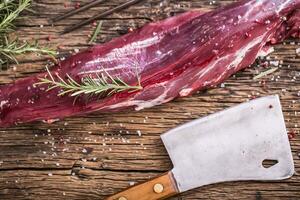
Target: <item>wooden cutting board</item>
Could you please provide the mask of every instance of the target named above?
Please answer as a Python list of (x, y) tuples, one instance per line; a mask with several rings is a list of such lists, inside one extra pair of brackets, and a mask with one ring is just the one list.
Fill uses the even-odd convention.
[[(98, 200), (126, 188), (130, 185), (147, 180), (171, 169), (171, 164), (159, 136), (167, 130), (190, 120), (207, 115), (255, 97), (273, 94), (280, 94), (289, 132), (297, 134), (291, 141), (296, 168), (296, 174), (292, 179), (276, 183), (241, 182), (220, 184), (201, 188), (191, 191), (174, 198), (188, 200), (205, 199), (228, 200), (237, 199), (270, 200), (293, 200), (300, 199), (300, 138), (299, 134), (300, 120), (300, 58), (296, 53), (296, 49), (300, 48), (300, 41), (289, 40), (284, 44), (276, 46), (276, 51), (269, 58), (272, 64), (280, 65), (279, 70), (271, 75), (259, 80), (253, 80), (253, 77), (266, 69), (255, 66), (237, 74), (217, 88), (202, 92), (191, 97), (180, 99), (164, 105), (138, 112), (128, 112), (112, 114), (95, 114), (84, 117), (73, 117), (53, 124), (33, 123), (7, 129), (0, 129), (0, 199), (45, 199), (49, 200), (74, 199), (93, 199)], [(48, 23), (48, 19), (65, 12), (79, 2), (83, 3), (89, 1), (45, 0), (34, 1), (33, 9), (37, 13), (27, 13), (25, 19), (18, 21), (17, 32), (21, 39), (37, 39), (42, 44), (61, 48), (61, 56), (87, 47), (88, 35), (92, 33), (93, 29), (91, 25), (64, 36), (57, 36), (66, 26), (120, 4), (124, 0), (111, 0), (89, 11), (60, 22), (57, 26), (53, 27)], [(146, 0), (140, 4), (113, 15), (103, 21), (102, 33), (98, 38), (98, 43), (102, 43), (127, 32), (127, 29), (140, 27), (152, 20), (156, 20), (188, 10), (195, 8), (212, 8), (230, 3), (230, 0), (186, 0)], [(44, 57), (32, 56), (20, 57), (20, 65), (14, 65), (9, 69), (0, 72), (0, 82), (4, 84), (40, 71), (44, 68), (46, 61)]]

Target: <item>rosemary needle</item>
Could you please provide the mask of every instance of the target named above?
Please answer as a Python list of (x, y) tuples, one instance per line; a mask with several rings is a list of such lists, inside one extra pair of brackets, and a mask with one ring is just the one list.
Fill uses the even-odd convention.
[(268, 75), (273, 73), (278, 70), (278, 67), (274, 68), (272, 68), (259, 74), (252, 79), (255, 80), (256, 80)]
[(49, 86), (48, 91), (58, 88), (62, 90), (57, 96), (62, 96), (68, 94), (73, 97), (78, 96), (83, 94), (86, 95), (101, 95), (105, 94), (109, 96), (113, 94), (125, 91), (133, 92), (143, 89), (139, 80), (138, 85), (132, 86), (128, 84), (119, 78), (112, 77), (109, 73), (105, 71), (105, 74), (96, 74), (96, 77), (89, 76), (84, 78), (79, 82), (76, 81), (67, 74), (67, 80), (62, 79), (59, 75), (56, 74), (56, 81), (55, 79), (47, 67), (46, 68), (47, 72), (50, 78), (51, 79), (45, 78), (39, 78), (40, 82), (33, 84), (35, 85), (48, 84)]
[(97, 37), (99, 34), (101, 30), (103, 22), (101, 21), (100, 20), (96, 28), (95, 29), (93, 34), (89, 42), (89, 44), (90, 44), (96, 41)]

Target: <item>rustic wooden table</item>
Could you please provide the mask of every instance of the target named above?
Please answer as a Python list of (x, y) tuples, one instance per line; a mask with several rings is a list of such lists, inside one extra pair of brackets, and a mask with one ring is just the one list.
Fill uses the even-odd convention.
[[(289, 180), (275, 182), (242, 182), (218, 184), (197, 189), (183, 194), (172, 199), (244, 199), (269, 200), (280, 199), (293, 200), (300, 199), (300, 138), (299, 134), (300, 98), (300, 58), (296, 53), (296, 49), (300, 47), (297, 41), (291, 40), (276, 46), (276, 51), (268, 58), (273, 61), (279, 61), (280, 69), (275, 73), (260, 80), (253, 80), (253, 76), (261, 72), (263, 68), (255, 66), (237, 74), (220, 87), (199, 93), (191, 97), (179, 99), (175, 101), (164, 105), (138, 112), (127, 112), (112, 114), (95, 114), (84, 117), (73, 117), (53, 124), (35, 123), (4, 129), (0, 129), (0, 199), (100, 199), (126, 188), (130, 185), (147, 180), (171, 169), (172, 165), (160, 139), (160, 134), (171, 128), (183, 123), (229, 107), (254, 97), (272, 94), (280, 94), (287, 125), (290, 132), (297, 133), (291, 142), (296, 168), (296, 174)], [(26, 13), (27, 17), (19, 21), (17, 34), (23, 39), (37, 39), (43, 44), (49, 43), (53, 46), (59, 46), (61, 52), (67, 54), (87, 47), (88, 35), (92, 33), (93, 28), (89, 25), (71, 34), (61, 36), (57, 34), (67, 26), (125, 1), (117, 0), (110, 0), (100, 6), (52, 26), (47, 22), (50, 18), (63, 13), (80, 1), (54, 0), (35, 0), (33, 7), (34, 13)], [(232, 0), (192, 0), (188, 1), (178, 0), (145, 0), (144, 2), (104, 19), (102, 31), (97, 42), (101, 43), (125, 33), (130, 28), (140, 27), (152, 20), (157, 20), (187, 10), (195, 8), (211, 8), (230, 3)], [(21, 64), (0, 72), (0, 82), (4, 84), (40, 71), (45, 67), (46, 59), (33, 56), (20, 57)]]

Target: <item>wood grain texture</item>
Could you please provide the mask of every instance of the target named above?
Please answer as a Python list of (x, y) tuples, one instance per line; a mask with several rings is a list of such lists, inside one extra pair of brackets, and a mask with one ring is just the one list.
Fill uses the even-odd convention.
[[(263, 96), (271, 94), (280, 94), (288, 130), (297, 134), (291, 141), (292, 148), (297, 173), (291, 179), (278, 182), (242, 182), (218, 184), (204, 187), (185, 193), (170, 199), (197, 200), (219, 199), (226, 200), (300, 200), (300, 138), (299, 134), (300, 98), (300, 57), (295, 52), (300, 46), (300, 41), (288, 40), (283, 44), (277, 45), (273, 54), (258, 63), (269, 61), (279, 61), (280, 69), (276, 72), (260, 80), (253, 80), (253, 76), (267, 69), (255, 65), (235, 75), (219, 87), (205, 91), (200, 92), (192, 97), (182, 98), (166, 104), (138, 112), (126, 112), (110, 114), (97, 113), (84, 117), (73, 117), (50, 125), (38, 122), (0, 130), (0, 199), (45, 199), (49, 200), (78, 199), (100, 200), (123, 190), (134, 184), (145, 181), (169, 171), (173, 167), (160, 139), (160, 134), (180, 124), (224, 109), (255, 97)], [(22, 39), (38, 39), (40, 43), (60, 48), (61, 56), (74, 53), (74, 49), (83, 49), (87, 47), (88, 36), (94, 31), (91, 25), (87, 26), (71, 34), (62, 36), (58, 35), (65, 27), (117, 5), (125, 1), (117, 0), (110, 0), (90, 10), (60, 22), (54, 26), (47, 21), (57, 15), (64, 13), (77, 2), (83, 3), (88, 1), (46, 0), (35, 0), (33, 7), (34, 13), (26, 13), (26, 18), (18, 21), (16, 34)], [(112, 15), (104, 20), (102, 31), (96, 42), (101, 43), (125, 33), (130, 28), (140, 27), (149, 22), (164, 18), (187, 10), (204, 8), (209, 9), (232, 2), (228, 0), (216, 0), (214, 5), (208, 0), (145, 0), (144, 2)], [(45, 58), (31, 55), (20, 57), (20, 66), (13, 65), (7, 70), (0, 72), (0, 83), (4, 84), (35, 73), (41, 71), (47, 62)]]
[(178, 190), (172, 172), (169, 172), (161, 176), (155, 178), (144, 183), (139, 184), (135, 186), (133, 186), (119, 193), (109, 197), (104, 200), (137, 200), (135, 199), (142, 200), (161, 200), (174, 196), (178, 193)]

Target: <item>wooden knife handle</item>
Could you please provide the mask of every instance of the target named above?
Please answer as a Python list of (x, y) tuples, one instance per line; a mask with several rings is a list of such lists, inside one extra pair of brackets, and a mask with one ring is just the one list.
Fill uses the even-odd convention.
[(112, 196), (107, 198), (106, 200), (158, 200), (165, 199), (174, 195), (178, 194), (178, 190), (172, 172), (168, 172), (168, 173), (139, 185), (134, 186), (124, 191)]

